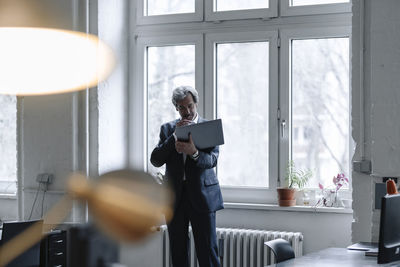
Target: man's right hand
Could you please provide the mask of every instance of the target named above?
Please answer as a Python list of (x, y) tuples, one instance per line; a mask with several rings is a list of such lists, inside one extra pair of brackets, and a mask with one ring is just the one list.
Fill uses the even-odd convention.
[(184, 119), (182, 119), (176, 123), (177, 128), (178, 127), (188, 125), (194, 123), (190, 120)]

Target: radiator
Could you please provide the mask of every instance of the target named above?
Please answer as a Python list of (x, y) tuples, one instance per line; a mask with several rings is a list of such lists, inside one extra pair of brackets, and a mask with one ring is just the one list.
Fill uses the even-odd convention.
[[(273, 253), (264, 244), (264, 242), (278, 238), (282, 238), (289, 241), (294, 250), (296, 257), (302, 256), (303, 248), (303, 233), (295, 232), (274, 231), (228, 228), (217, 228), (217, 235), (219, 247), (219, 254), (222, 267), (263, 267), (274, 263), (275, 261)], [(163, 260), (163, 267), (172, 267), (170, 256), (170, 251), (167, 227), (164, 225), (159, 228), (162, 234)], [(191, 228), (189, 228), (190, 250), (190, 267), (198, 267), (193, 235)]]

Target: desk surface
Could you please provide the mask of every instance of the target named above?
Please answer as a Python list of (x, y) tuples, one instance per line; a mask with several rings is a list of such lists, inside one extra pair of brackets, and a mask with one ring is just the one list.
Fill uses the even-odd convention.
[(400, 266), (400, 261), (395, 262), (387, 264), (377, 264), (377, 257), (365, 256), (364, 251), (360, 251), (348, 250), (345, 248), (329, 248), (316, 252), (310, 253), (298, 258), (296, 258), (282, 262), (276, 265), (278, 267), (320, 267), (336, 266), (343, 267), (361, 267), (378, 266), (382, 267), (393, 266)]

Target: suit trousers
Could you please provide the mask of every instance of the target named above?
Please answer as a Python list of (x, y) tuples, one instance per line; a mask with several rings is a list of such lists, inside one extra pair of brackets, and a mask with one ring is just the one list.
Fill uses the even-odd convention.
[(191, 205), (188, 195), (189, 193), (187, 189), (186, 182), (184, 182), (181, 199), (179, 203), (172, 219), (168, 225), (168, 229), (170, 242), (171, 252), (173, 267), (189, 267), (189, 246), (188, 227), (190, 222), (192, 228), (197, 257), (200, 267), (220, 267), (220, 263), (218, 257), (218, 252), (216, 232), (216, 221), (215, 212), (197, 212)]

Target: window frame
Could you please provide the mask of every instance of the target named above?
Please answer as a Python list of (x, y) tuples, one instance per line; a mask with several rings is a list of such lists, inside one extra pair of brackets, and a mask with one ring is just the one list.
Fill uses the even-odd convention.
[[(149, 18), (148, 22), (136, 25), (131, 36), (131, 49), (136, 52), (130, 55), (133, 68), (133, 75), (131, 75), (129, 96), (130, 100), (130, 132), (132, 137), (129, 142), (130, 152), (129, 162), (131, 167), (147, 170), (147, 88), (145, 88), (145, 64), (143, 51), (145, 46), (172, 45), (188, 44), (189, 40), (196, 40), (196, 60), (195, 64), (196, 72), (196, 88), (200, 95), (199, 114), (205, 118), (210, 119), (215, 118), (214, 65), (214, 47), (211, 40), (221, 38), (232, 38), (245, 35), (254, 31), (264, 36), (268, 32), (277, 32), (276, 42), (270, 42), (270, 61), (272, 54), (277, 55), (276, 70), (277, 73), (276, 86), (277, 95), (276, 100), (279, 110), (274, 111), (270, 105), (270, 124), (274, 123), (276, 139), (277, 152), (270, 153), (271, 157), (275, 157), (277, 162), (275, 166), (270, 163), (270, 173), (272, 168), (276, 169), (275, 173), (269, 176), (269, 188), (254, 188), (235, 186), (222, 186), (223, 197), (225, 202), (258, 203), (276, 203), (276, 188), (284, 176), (289, 151), (283, 146), (287, 145), (281, 140), (278, 116), (287, 119), (289, 98), (284, 99), (286, 93), (287, 97), (289, 80), (285, 83), (284, 78), (289, 76), (289, 60), (284, 65), (284, 57), (288, 58), (288, 52), (283, 52), (289, 44), (287, 38), (296, 33), (302, 37), (320, 37), (319, 33), (326, 33), (327, 37), (333, 37), (330, 32), (348, 33), (351, 39), (351, 4), (343, 4), (349, 6), (344, 9), (338, 4), (327, 4), (317, 8), (313, 6), (295, 7), (301, 11), (300, 13), (282, 14), (282, 3), (275, 9), (281, 13), (270, 19), (263, 16), (248, 13), (249, 10), (214, 12), (226, 14), (219, 17), (207, 17), (207, 13), (210, 9), (210, 1), (206, 1), (203, 12), (207, 21), (193, 19), (173, 24), (168, 23), (177, 22), (176, 15), (162, 15), (163, 19)], [(348, 190), (340, 190), (341, 195), (345, 198), (351, 198), (351, 181)], [(277, 52), (272, 53), (271, 45), (274, 43)], [(333, 10), (325, 13), (324, 8)], [(352, 147), (350, 147), (349, 152), (352, 157)], [(275, 68), (270, 65), (270, 71)], [(282, 102), (287, 101), (286, 107)], [(271, 95), (269, 101), (274, 99)], [(285, 2), (290, 0), (279, 0)], [(261, 11), (256, 9), (251, 11)], [(252, 41), (248, 39), (242, 41)], [(229, 20), (220, 22), (224, 19)]]
[[(135, 137), (132, 141), (132, 147), (139, 148), (142, 153), (133, 153), (133, 157), (132, 162), (135, 167), (147, 171), (148, 167), (148, 158), (151, 151), (147, 151), (148, 141), (147, 135), (148, 129), (147, 98), (148, 94), (147, 87), (147, 47), (164, 46), (195, 45), (195, 84), (199, 94), (198, 113), (202, 116), (204, 109), (204, 90), (199, 88), (203, 88), (203, 36), (200, 34), (192, 34), (188, 35), (177, 35), (145, 37), (137, 37), (136, 56), (136, 63), (135, 88), (139, 89), (134, 91), (131, 98), (134, 108), (131, 119), (131, 125), (142, 125), (142, 127), (130, 127)], [(171, 109), (173, 109), (172, 102), (171, 104)]]
[(0, 198), (17, 198), (20, 193), (18, 193), (22, 190), (21, 181), (21, 164), (22, 160), (21, 156), (22, 146), (21, 148), (22, 139), (21, 141), (22, 135), (19, 133), (21, 132), (22, 124), (21, 125), (22, 120), (21, 116), (22, 116), (21, 110), (22, 106), (21, 100), (22, 102), (23, 98), (18, 96), (14, 96), (15, 98), (15, 120), (16, 118), (15, 125), (15, 153), (16, 151), (15, 160), (15, 168), (16, 172), (15, 179), (3, 180), (1, 182), (2, 184), (6, 184), (8, 189), (11, 185), (15, 184), (15, 193), (9, 190), (3, 190), (5, 191), (0, 190)]
[[(351, 62), (351, 29), (346, 26), (331, 26), (329, 27), (321, 27), (309, 29), (286, 29), (280, 30), (281, 45), (280, 58), (280, 71), (281, 75), (280, 80), (280, 100), (281, 118), (287, 121), (287, 128), (286, 129), (287, 133), (291, 133), (291, 87), (291, 41), (298, 39), (329, 38), (349, 37), (349, 65)], [(291, 157), (291, 136), (287, 135), (283, 138), (280, 133), (280, 160), (279, 169), (280, 177), (284, 177), (286, 170), (286, 164)], [(349, 190), (341, 190), (341, 192), (347, 196), (352, 189), (351, 183), (349, 183)], [(351, 120), (349, 120), (349, 133), (351, 136)], [(352, 148), (350, 147), (349, 151), (350, 163), (352, 155), (351, 154)], [(349, 78), (349, 82), (350, 94), (351, 92), (351, 81)], [(319, 190), (315, 188), (308, 188), (309, 190), (314, 191)], [(349, 104), (352, 105), (350, 100), (351, 96), (349, 94)], [(346, 175), (351, 175), (350, 173)]]
[(251, 9), (236, 10), (228, 11), (214, 11), (214, 0), (205, 0), (205, 20), (208, 21), (232, 20), (239, 19), (244, 19), (257, 18), (268, 19), (272, 18), (277, 17), (278, 13), (278, 0), (269, 0), (269, 8)]
[(179, 13), (175, 14), (155, 15), (147, 16), (143, 13), (145, 12), (144, 5), (144, 0), (137, 0), (136, 17), (136, 21), (137, 25), (159, 24), (168, 23), (192, 22), (201, 21), (203, 20), (203, 0), (195, 0), (195, 13)]
[[(278, 151), (277, 116), (278, 102), (278, 49), (277, 45), (278, 35), (277, 31), (250, 31), (248, 32), (236, 32), (214, 33), (206, 34), (205, 45), (206, 52), (205, 66), (207, 66), (205, 73), (205, 114), (207, 118), (216, 118), (216, 108), (217, 110), (216, 95), (217, 91), (216, 84), (216, 45), (219, 43), (229, 43), (259, 41), (269, 41), (269, 60), (268, 64), (269, 72), (269, 149), (269, 155), (276, 155)], [(238, 186), (225, 186), (221, 185), (222, 192), (224, 196), (224, 201), (228, 202), (237, 201), (248, 203), (270, 203), (276, 200), (276, 179), (278, 172), (278, 157), (269, 156), (269, 173), (267, 178), (270, 186), (267, 188)]]
[(294, 6), (290, 6), (290, 0), (281, 0), (280, 5), (280, 12), (281, 16), (291, 16), (308, 15), (327, 14), (342, 13), (351, 12), (351, 8), (352, 0), (348, 3), (342, 3), (320, 4), (316, 5)]

